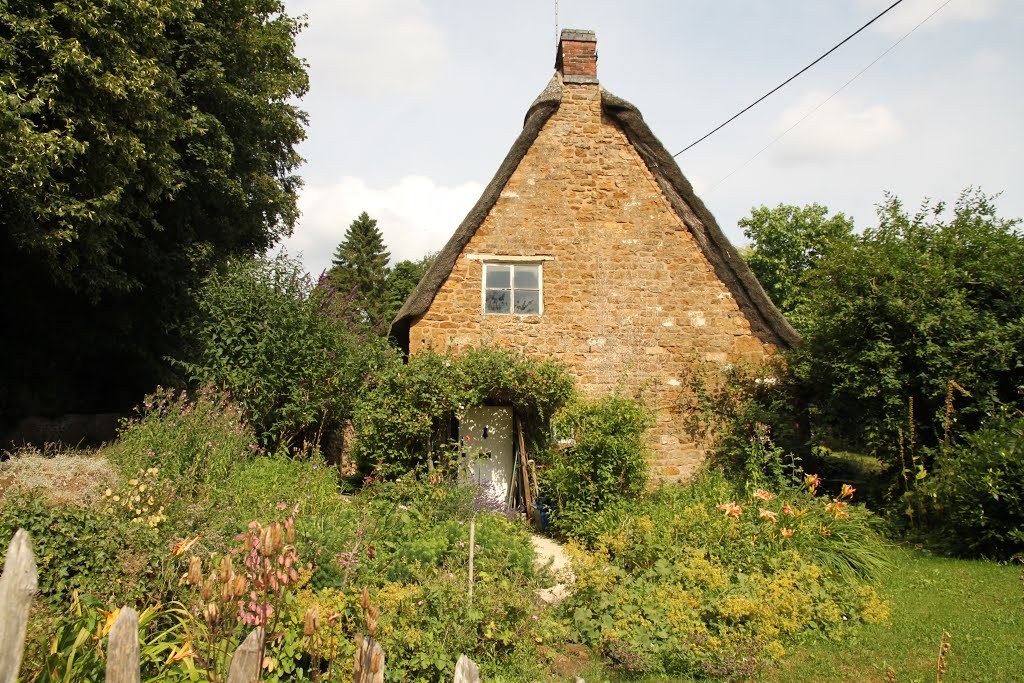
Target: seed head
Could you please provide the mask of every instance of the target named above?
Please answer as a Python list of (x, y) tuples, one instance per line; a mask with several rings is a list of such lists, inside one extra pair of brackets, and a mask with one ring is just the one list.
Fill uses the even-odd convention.
[(318, 606), (314, 605), (306, 610), (304, 617), (304, 627), (303, 631), (305, 636), (313, 636), (320, 626), (320, 615)]
[(189, 559), (188, 575), (188, 583), (193, 586), (197, 586), (202, 583), (202, 563), (200, 557), (194, 556)]

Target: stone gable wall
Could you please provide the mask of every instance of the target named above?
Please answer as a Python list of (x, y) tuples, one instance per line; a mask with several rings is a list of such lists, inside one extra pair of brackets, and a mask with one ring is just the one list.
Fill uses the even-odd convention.
[[(574, 369), (582, 392), (597, 396), (619, 389), (643, 399), (657, 414), (657, 423), (650, 433), (653, 472), (669, 479), (688, 479), (704, 458), (700, 447), (686, 434), (677, 405), (688, 368), (695, 359), (719, 364), (760, 360), (773, 351), (752, 334), (750, 324), (658, 187), (657, 183), (622, 131), (602, 114), (599, 85), (566, 85), (559, 110), (549, 119), (506, 186), (498, 201), (464, 250), (427, 312), (410, 327), (410, 353), (425, 349), (456, 351), (485, 342), (506, 345), (537, 356), (558, 358)], [(543, 262), (543, 316), (483, 315), (481, 301), (483, 262), (476, 257), (489, 254), (552, 258)]]

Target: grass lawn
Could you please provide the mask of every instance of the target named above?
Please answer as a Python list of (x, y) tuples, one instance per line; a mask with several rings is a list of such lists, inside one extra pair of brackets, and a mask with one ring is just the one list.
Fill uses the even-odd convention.
[(936, 664), (943, 631), (950, 633), (950, 645), (944, 682), (999, 682), (1024, 681), (1024, 570), (1021, 566), (941, 558), (919, 550), (899, 549), (894, 551), (894, 570), (882, 580), (882, 589), (891, 601), (892, 617), (890, 626), (860, 626), (850, 632), (840, 643), (813, 641), (797, 647), (784, 658), (777, 672), (757, 679), (763, 683), (803, 683), (837, 681), (897, 681), (901, 683), (936, 680)]

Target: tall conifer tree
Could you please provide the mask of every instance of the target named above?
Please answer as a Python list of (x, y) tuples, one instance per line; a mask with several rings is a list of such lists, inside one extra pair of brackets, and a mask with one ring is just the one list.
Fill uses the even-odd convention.
[(364, 211), (349, 226), (342, 241), (336, 249), (332, 260), (331, 279), (335, 288), (344, 295), (350, 293), (352, 308), (361, 321), (375, 328), (383, 326), (383, 318), (387, 309), (386, 291), (389, 272), (388, 265), (390, 254), (384, 243), (382, 234), (377, 227), (377, 222)]

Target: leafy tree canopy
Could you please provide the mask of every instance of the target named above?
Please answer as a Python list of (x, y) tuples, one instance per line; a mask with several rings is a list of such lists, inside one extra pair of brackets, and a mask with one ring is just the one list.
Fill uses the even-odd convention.
[(805, 293), (800, 283), (805, 274), (840, 244), (849, 243), (853, 238), (853, 221), (842, 213), (829, 216), (827, 207), (815, 203), (802, 207), (781, 204), (771, 209), (763, 205), (752, 210), (751, 215), (738, 221), (752, 246), (743, 256), (770, 297), (798, 328), (804, 327), (798, 315), (794, 315)]
[(405, 260), (397, 263), (388, 273), (385, 298), (387, 306), (383, 319), (384, 327), (387, 328), (397, 315), (406, 300), (418, 284), (432, 264), (436, 256), (436, 252), (424, 256), (417, 261)]
[(180, 347), (180, 325), (191, 309), (190, 293), (210, 270), (230, 257), (260, 253), (291, 230), (296, 218), (296, 145), (304, 136), (304, 115), (292, 102), (309, 87), (303, 63), (294, 54), (294, 41), (302, 22), (285, 14), (281, 0), (153, 0), (147, 3), (86, 0), (52, 3), (33, 0), (9, 0), (0, 5), (0, 275), (5, 294), (0, 313), (13, 331), (0, 350), (10, 393), (0, 397), (0, 407), (16, 412), (107, 408), (128, 405), (164, 371), (162, 359)]
[(954, 433), (970, 432), (997, 403), (1024, 405), (1024, 238), (1019, 229), (1019, 220), (999, 217), (993, 198), (973, 189), (962, 192), (949, 214), (944, 203), (925, 202), (917, 213), (910, 215), (898, 198), (889, 195), (878, 208), (878, 225), (851, 240), (840, 241), (807, 275), (798, 312), (805, 322), (804, 343), (794, 356), (795, 368), (810, 389), (820, 420), (848, 442), (898, 462), (901, 434), (907, 448), (912, 437), (922, 446), (934, 445), (944, 437), (947, 397), (952, 389), (955, 408), (951, 427)]

